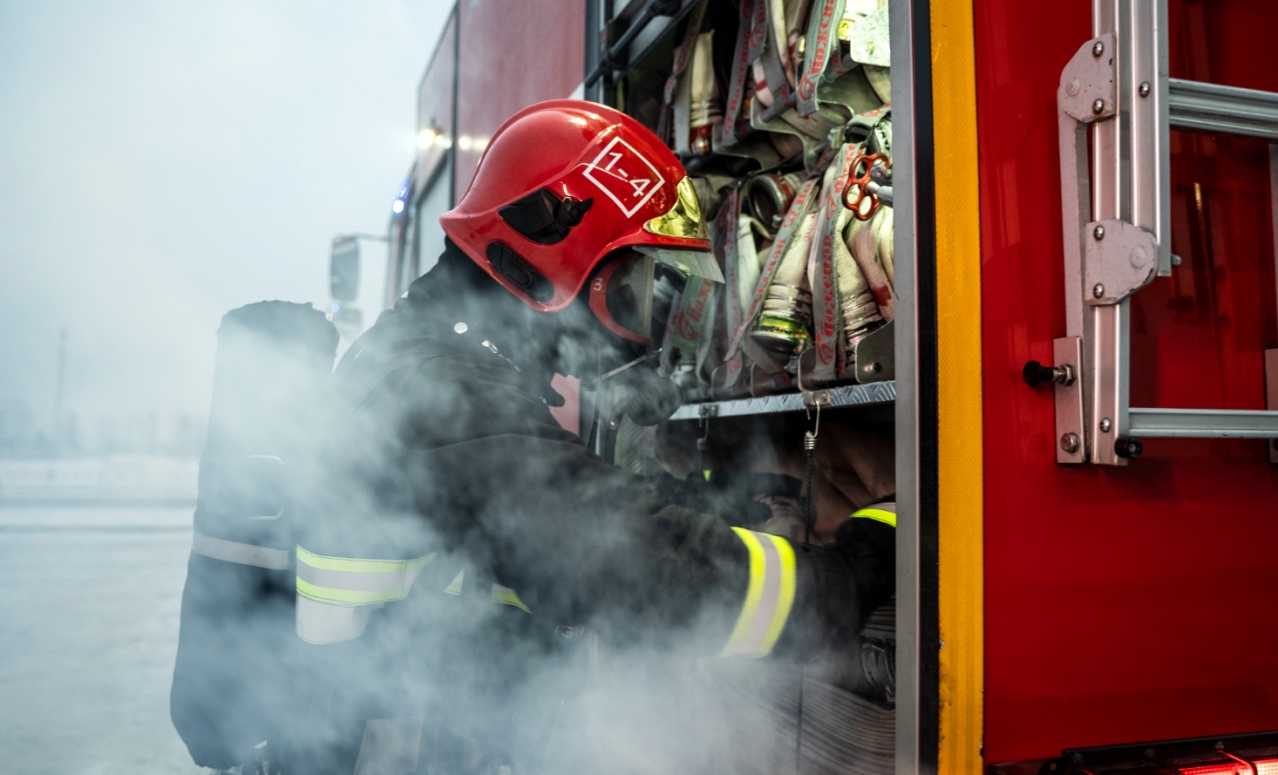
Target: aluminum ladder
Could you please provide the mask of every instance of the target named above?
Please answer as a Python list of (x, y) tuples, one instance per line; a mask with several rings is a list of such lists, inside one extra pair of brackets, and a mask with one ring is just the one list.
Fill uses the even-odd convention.
[[(1064, 67), (1057, 96), (1064, 234), (1067, 336), (1054, 340), (1054, 366), (1046, 376), (1055, 383), (1057, 463), (1122, 465), (1141, 453), (1141, 437), (1244, 437), (1278, 439), (1278, 411), (1183, 409), (1132, 407), (1129, 403), (1129, 298), (1157, 276), (1169, 276), (1178, 259), (1171, 254), (1169, 129), (1260, 138), (1270, 142), (1270, 186), (1278, 203), (1278, 94), (1168, 78), (1167, 0), (1093, 0), (1093, 36)], [(1278, 409), (1278, 349), (1265, 353), (1269, 409)], [(1271, 441), (1270, 458), (1278, 463), (1278, 451)]]

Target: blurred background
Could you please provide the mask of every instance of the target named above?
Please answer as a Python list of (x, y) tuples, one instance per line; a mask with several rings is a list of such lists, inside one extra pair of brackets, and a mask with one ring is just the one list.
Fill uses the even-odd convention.
[[(199, 453), (203, 442), (218, 322), (227, 310), (264, 299), (327, 303), (329, 244), (338, 233), (384, 234), (401, 179), (415, 156), (416, 87), (453, 3), (433, 0), (362, 3), (220, 0), (216, 3), (128, 0), (31, 3), (0, 0), (0, 590), (0, 770), (27, 773), (197, 772), (168, 720), (168, 698)], [(364, 241), (368, 266), (383, 263), (383, 244)]]

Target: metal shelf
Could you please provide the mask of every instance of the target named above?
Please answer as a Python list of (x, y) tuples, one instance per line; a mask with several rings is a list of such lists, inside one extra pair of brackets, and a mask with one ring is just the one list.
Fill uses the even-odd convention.
[(730, 417), (804, 411), (809, 406), (815, 406), (815, 401), (820, 400), (821, 406), (826, 409), (845, 407), (890, 404), (896, 400), (895, 381), (884, 381), (875, 383), (840, 386), (808, 393), (791, 393), (752, 398), (685, 404), (671, 417), (671, 421), (697, 420), (703, 417)]

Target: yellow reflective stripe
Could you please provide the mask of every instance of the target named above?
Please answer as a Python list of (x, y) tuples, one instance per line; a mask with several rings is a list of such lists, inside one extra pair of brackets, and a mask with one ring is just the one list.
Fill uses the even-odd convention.
[(527, 606), (520, 598), (514, 590), (497, 584), (492, 584), (491, 597), (492, 602), (516, 607), (528, 613), (532, 613)]
[(464, 578), (465, 571), (463, 568), (444, 590), (444, 593), (449, 595), (460, 596), (463, 590)]
[(796, 581), (796, 567), (794, 551), (787, 541), (779, 537), (734, 527), (733, 530), (748, 550), (750, 576), (745, 598), (735, 626), (722, 652), (722, 656), (740, 655), (758, 658), (769, 654), (782, 633), (793, 605)]
[(401, 573), (407, 570), (420, 570), (436, 555), (432, 554), (411, 560), (392, 560), (333, 557), (313, 554), (299, 545), (296, 550), (298, 560), (317, 569), (365, 573)]
[(434, 553), (413, 559), (399, 560), (330, 557), (311, 553), (299, 545), (296, 549), (297, 554), (296, 583), (298, 594), (316, 601), (344, 605), (364, 605), (385, 603), (405, 598), (418, 574), (435, 557)]
[(852, 514), (850, 518), (863, 518), (870, 519), (884, 523), (894, 528), (897, 526), (895, 512), (873, 507), (866, 507), (858, 510)]
[(731, 528), (746, 546), (749, 556), (749, 583), (743, 606), (733, 630), (721, 655), (741, 654), (743, 641), (758, 608), (762, 593), (765, 564), (762, 548), (753, 532), (737, 527)]
[(346, 605), (362, 605), (375, 604), (395, 601), (401, 599), (406, 594), (398, 590), (367, 591), (359, 590), (348, 590), (314, 585), (299, 578), (296, 582), (297, 592), (303, 596), (319, 602), (335, 603)]

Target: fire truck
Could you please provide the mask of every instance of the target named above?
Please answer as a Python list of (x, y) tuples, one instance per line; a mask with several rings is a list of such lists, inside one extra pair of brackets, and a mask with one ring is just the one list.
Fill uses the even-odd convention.
[[(454, 8), (419, 86), (418, 153), (392, 208), (383, 305), (390, 306), (443, 249), (438, 217), (461, 198), (492, 134), (520, 107), (569, 95), (619, 107), (660, 133), (687, 163), (729, 281), (720, 288), (676, 287), (667, 303), (662, 366), (683, 382), (689, 402), (657, 430), (617, 428), (589, 382), (561, 384), (573, 399), (564, 421), (604, 455), (658, 458), (667, 468), (808, 471), (820, 527), (848, 516), (839, 510), (886, 481), (898, 498), (896, 598), (862, 651), (888, 667), (891, 690), (868, 705), (801, 675), (778, 678), (777, 713), (742, 714), (743, 749), (759, 754), (738, 771), (950, 773), (1278, 773), (1278, 307), (1273, 248), (1278, 214), (1278, 5), (1260, 0), (635, 0), (462, 0)], [(803, 704), (788, 703), (797, 679)]]

